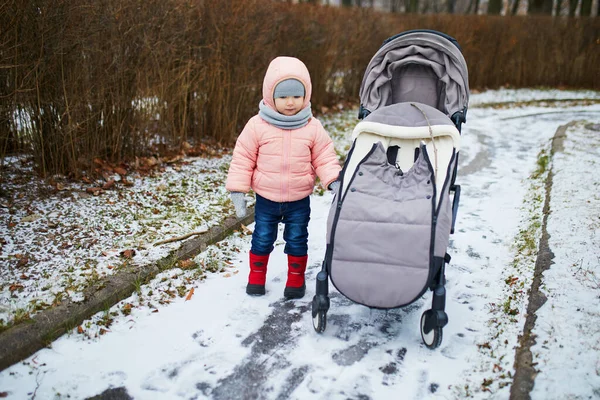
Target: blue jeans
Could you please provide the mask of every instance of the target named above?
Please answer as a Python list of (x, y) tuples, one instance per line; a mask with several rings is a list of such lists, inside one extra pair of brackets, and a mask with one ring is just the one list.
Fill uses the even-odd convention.
[(257, 255), (269, 255), (274, 249), (273, 245), (277, 237), (279, 221), (285, 224), (283, 237), (286, 243), (284, 250), (285, 253), (293, 256), (302, 256), (307, 254), (308, 250), (308, 225), (310, 218), (310, 196), (297, 201), (280, 203), (269, 200), (256, 194), (255, 215), (255, 227), (252, 237), (251, 248), (251, 252)]

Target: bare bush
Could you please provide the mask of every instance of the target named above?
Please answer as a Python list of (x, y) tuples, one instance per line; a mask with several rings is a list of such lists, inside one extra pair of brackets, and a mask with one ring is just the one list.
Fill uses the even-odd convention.
[(345, 101), (356, 101), (365, 67), (384, 39), (398, 32), (414, 28), (436, 29), (456, 37), (461, 44), (468, 64), (471, 88), (550, 86), (600, 88), (598, 39), (600, 23), (594, 18), (499, 17), (446, 15), (404, 15), (381, 13), (368, 9), (323, 7), (312, 4), (290, 4), (260, 0), (144, 0), (7, 0), (0, 7), (0, 157), (15, 152), (28, 152), (34, 155), (42, 175), (57, 173), (76, 175), (92, 167), (94, 157), (116, 162), (133, 160), (137, 156), (177, 151), (187, 142), (196, 143), (207, 140), (224, 144), (232, 143), (249, 117), (256, 113), (262, 94), (262, 80), (270, 59), (280, 55), (295, 56), (303, 60), (310, 70), (314, 88), (312, 102), (316, 110)]

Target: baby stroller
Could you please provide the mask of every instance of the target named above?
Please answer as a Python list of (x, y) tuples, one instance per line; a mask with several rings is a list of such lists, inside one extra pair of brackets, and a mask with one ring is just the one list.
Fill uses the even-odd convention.
[(460, 186), (455, 184), (459, 151), (461, 124), (466, 121), (469, 92), (466, 62), (455, 39), (440, 32), (428, 30), (414, 30), (401, 33), (386, 40), (368, 65), (361, 84), (359, 122), (353, 130), (353, 143), (339, 177), (340, 185), (332, 203), (327, 222), (327, 247), (321, 271), (317, 274), (316, 293), (311, 304), (314, 329), (321, 334), (326, 328), (326, 318), (329, 307), (328, 278), (339, 292), (354, 302), (373, 308), (388, 309), (406, 306), (417, 300), (429, 289), (433, 291), (432, 308), (423, 313), (420, 326), (422, 339), (429, 349), (441, 345), (443, 328), (449, 320), (445, 310), (445, 265), (451, 260), (446, 251), (456, 218), (460, 195)]

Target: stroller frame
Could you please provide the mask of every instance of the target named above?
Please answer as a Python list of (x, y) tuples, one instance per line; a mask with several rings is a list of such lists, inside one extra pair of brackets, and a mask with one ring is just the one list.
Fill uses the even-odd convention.
[[(363, 304), (371, 308), (385, 309), (403, 307), (417, 300), (428, 290), (433, 291), (431, 308), (425, 311), (421, 316), (420, 325), (421, 336), (424, 343), (430, 349), (436, 348), (442, 343), (443, 329), (447, 324), (449, 319), (445, 309), (446, 304), (445, 269), (451, 258), (447, 252), (443, 257), (432, 257), (426, 286), (411, 302), (396, 306), (376, 306)], [(346, 171), (354, 149), (354, 144), (339, 177), (340, 186), (335, 201), (335, 213), (330, 243), (328, 243), (322, 267), (316, 278), (316, 293), (312, 301), (312, 312), (313, 326), (316, 332), (321, 333), (325, 331), (327, 323), (327, 313), (330, 307), (329, 288), (329, 280), (331, 276), (331, 265), (336, 224), (342, 207), (344, 183)], [(384, 41), (378, 53), (396, 42), (404, 40), (412, 36), (418, 39), (432, 37), (442, 41), (443, 45), (452, 47), (454, 52), (458, 49), (458, 57), (452, 54), (464, 67), (463, 79), (466, 89), (463, 98), (446, 100), (446, 103), (453, 101), (457, 104), (430, 104), (445, 113), (452, 123), (460, 136), (461, 126), (466, 120), (466, 104), (468, 97), (468, 80), (465, 63), (456, 40), (449, 36), (440, 32), (428, 30), (413, 30), (398, 34)], [(451, 161), (452, 169), (447, 171), (450, 176), (448, 183), (448, 199), (452, 198), (451, 205), (451, 217), (450, 234), (454, 233), (461, 191), (460, 185), (455, 182), (457, 173), (458, 157), (458, 152), (453, 152)], [(393, 99), (388, 99), (386, 104), (374, 104), (361, 86), (361, 104), (359, 112), (360, 121), (379, 108), (395, 104)], [(419, 107), (419, 99), (405, 98), (401, 100), (408, 103), (423, 112)], [(422, 153), (429, 163), (426, 147), (422, 147)], [(364, 86), (367, 79), (368, 68), (362, 81)], [(370, 67), (376, 58), (377, 54), (371, 59)], [(437, 217), (433, 215), (434, 227)]]

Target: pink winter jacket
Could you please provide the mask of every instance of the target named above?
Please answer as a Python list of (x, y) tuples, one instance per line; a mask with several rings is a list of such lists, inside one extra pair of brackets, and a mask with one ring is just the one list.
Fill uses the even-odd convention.
[[(256, 115), (249, 120), (237, 140), (226, 183), (226, 190), (247, 193), (250, 188), (263, 197), (276, 202), (289, 202), (302, 199), (313, 193), (316, 175), (326, 187), (337, 179), (341, 168), (332, 141), (320, 122), (314, 117), (302, 128), (288, 130), (275, 127)], [(294, 78), (302, 82), (305, 88), (304, 109), (310, 101), (312, 87), (308, 70), (302, 61), (291, 57), (279, 57), (271, 62), (265, 76), (263, 86), (263, 99), (266, 105), (275, 110), (273, 95), (276, 85), (285, 79)]]

